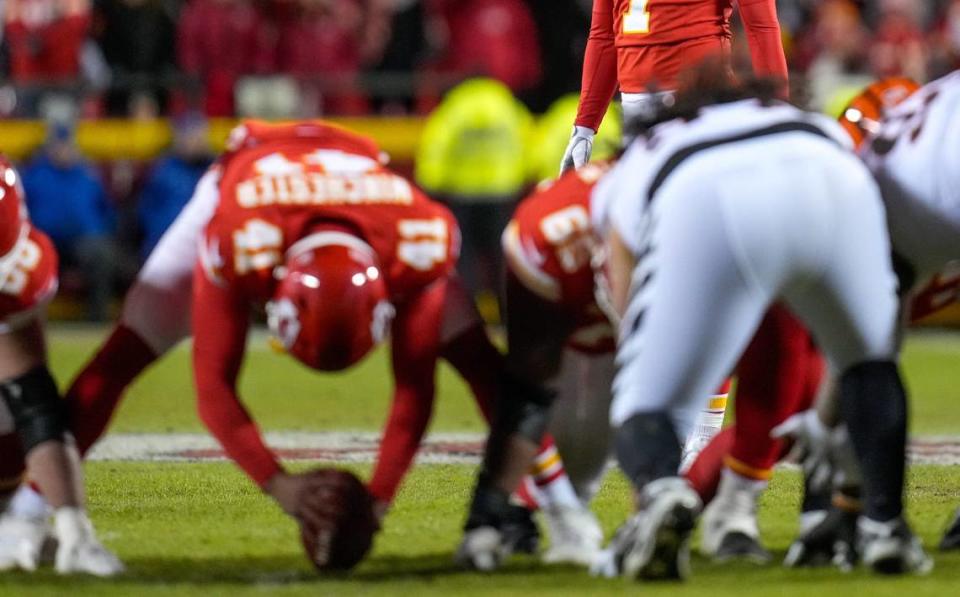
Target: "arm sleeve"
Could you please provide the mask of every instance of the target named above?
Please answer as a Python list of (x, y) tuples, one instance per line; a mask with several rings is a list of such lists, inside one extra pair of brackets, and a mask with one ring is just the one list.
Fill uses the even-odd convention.
[(201, 267), (197, 267), (194, 272), (193, 317), (194, 336), (193, 363), (199, 416), (230, 458), (261, 487), (281, 468), (272, 452), (266, 447), (258, 430), (247, 411), (241, 403), (236, 390), (236, 383), (244, 355), (249, 317), (244, 303), (228, 289), (216, 285), (207, 279)]
[(431, 417), (435, 391), (435, 369), (439, 350), (440, 330), (446, 290), (446, 280), (433, 285), (399, 307), (392, 331), (392, 351), (395, 386), (392, 408), (383, 433), (377, 462), (369, 487), (371, 493), (379, 502), (390, 502), (394, 498), (402, 479), (412, 462)]
[(594, 0), (589, 34), (586, 46), (582, 76), (580, 99), (575, 125), (588, 127), (597, 132), (617, 87), (617, 55), (616, 51), (612, 0)]
[(739, 0), (739, 9), (744, 25), (752, 60), (754, 71), (757, 75), (773, 77), (787, 81), (788, 76), (787, 65), (781, 37), (781, 31), (777, 16), (776, 4), (775, 0)]

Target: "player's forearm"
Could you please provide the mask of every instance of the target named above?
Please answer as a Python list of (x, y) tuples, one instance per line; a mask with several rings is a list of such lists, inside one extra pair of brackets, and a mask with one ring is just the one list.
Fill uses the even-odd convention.
[(788, 77), (787, 65), (782, 43), (781, 31), (777, 16), (775, 2), (771, 0), (741, 0), (739, 6), (746, 33), (754, 70), (757, 75), (777, 78), (786, 82)]
[(376, 466), (369, 485), (370, 492), (378, 502), (387, 503), (392, 501), (405, 475), (413, 461), (429, 422), (432, 411), (432, 398), (421, 398), (432, 395), (433, 388), (417, 391), (397, 387), (394, 400), (394, 406), (382, 437)]
[(617, 88), (617, 57), (612, 20), (612, 8), (605, 14), (602, 6), (595, 5), (590, 32), (585, 50), (580, 99), (575, 125), (587, 127), (597, 131)]
[[(258, 486), (263, 487), (276, 474), (283, 470), (273, 453), (266, 446), (255, 424), (244, 411), (235, 397), (214, 398), (213, 394), (223, 394), (223, 391), (197, 389), (201, 397), (198, 403), (198, 411), (201, 419), (211, 433), (221, 445), (226, 453)], [(231, 401), (236, 404), (230, 406)]]

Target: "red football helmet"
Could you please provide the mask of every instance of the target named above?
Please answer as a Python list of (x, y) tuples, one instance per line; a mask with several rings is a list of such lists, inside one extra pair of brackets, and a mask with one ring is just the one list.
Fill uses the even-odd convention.
[(340, 231), (322, 231), (308, 235), (289, 248), (285, 265), (276, 272), (281, 277), (272, 299), (267, 305), (268, 326), (274, 336), (290, 354), (309, 367), (326, 371), (342, 370), (362, 359), (387, 333), (395, 310), (387, 299), (387, 289), (373, 249), (357, 237)]
[(26, 217), (26, 210), (23, 206), (23, 195), (19, 177), (12, 164), (0, 155), (0, 257), (7, 255), (16, 245), (21, 235)]

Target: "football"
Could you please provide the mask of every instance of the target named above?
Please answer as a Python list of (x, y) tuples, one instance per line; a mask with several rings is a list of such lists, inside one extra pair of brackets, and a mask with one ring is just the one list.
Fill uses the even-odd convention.
[(346, 571), (357, 565), (369, 551), (379, 525), (373, 509), (373, 499), (362, 482), (349, 471), (325, 468), (308, 473), (310, 478), (301, 495), (301, 505), (300, 528), (302, 545), (308, 558), (319, 571)]

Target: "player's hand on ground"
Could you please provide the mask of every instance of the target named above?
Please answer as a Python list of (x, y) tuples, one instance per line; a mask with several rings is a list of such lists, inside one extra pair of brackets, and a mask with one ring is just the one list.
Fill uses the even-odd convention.
[(811, 409), (794, 415), (771, 430), (772, 438), (791, 440), (793, 444), (790, 457), (798, 458), (801, 462), (810, 487), (818, 490), (828, 487), (833, 475), (831, 431), (821, 420), (815, 410)]
[(278, 504), (284, 512), (293, 517), (297, 517), (297, 509), (299, 505), (299, 495), (305, 486), (306, 480), (305, 475), (296, 475), (287, 473), (281, 471), (274, 475), (263, 488)]
[(595, 131), (587, 127), (575, 126), (561, 162), (560, 175), (573, 168), (579, 168), (585, 164), (590, 160), (595, 135)]
[(497, 529), (491, 526), (483, 526), (466, 530), (460, 545), (457, 550), (455, 557), (456, 563), (465, 568), (485, 572), (489, 572), (497, 569), (505, 557), (509, 556), (509, 550), (504, 541), (503, 534)]

